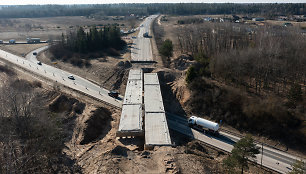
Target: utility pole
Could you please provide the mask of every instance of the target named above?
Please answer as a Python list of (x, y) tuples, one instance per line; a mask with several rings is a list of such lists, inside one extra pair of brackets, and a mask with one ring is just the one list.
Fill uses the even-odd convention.
[(262, 169), (262, 165), (263, 155), (263, 143), (262, 141), (262, 146), (261, 151), (262, 149), (261, 158), (261, 167)]

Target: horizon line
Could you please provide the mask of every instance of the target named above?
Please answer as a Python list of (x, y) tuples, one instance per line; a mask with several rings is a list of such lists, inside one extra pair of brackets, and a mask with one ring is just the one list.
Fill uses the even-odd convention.
[(120, 3), (40, 3), (42, 4), (38, 3), (32, 4), (33, 3), (23, 4), (0, 4), (0, 6), (15, 6), (32, 5), (110, 5), (129, 4), (306, 4), (306, 2), (148, 2), (144, 3), (134, 2), (127, 2), (123, 3), (124, 2)]

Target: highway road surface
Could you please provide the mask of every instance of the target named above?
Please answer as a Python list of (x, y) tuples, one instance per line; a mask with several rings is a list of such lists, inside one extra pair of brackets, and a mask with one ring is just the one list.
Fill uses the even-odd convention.
[[(9, 41), (3, 41), (2, 45), (3, 44), (9, 45), (20, 44), (31, 44), (33, 43), (29, 43), (26, 41), (17, 41), (13, 44), (9, 43)], [(46, 41), (41, 41), (38, 43), (49, 43)]]
[(37, 63), (38, 62), (37, 57), (37, 55), (33, 55), (33, 54), (35, 51), (38, 55), (41, 51), (42, 52), (48, 49), (50, 47), (48, 46), (44, 46), (42, 47), (32, 51), (25, 56), (26, 59), (34, 63)]
[[(107, 95), (109, 91), (85, 79), (78, 76), (54, 67), (44, 64), (38, 66), (36, 56), (27, 55), (26, 57), (27, 59), (23, 58), (2, 50), (0, 50), (0, 57), (5, 60), (17, 65), (31, 72), (39, 75), (46, 78), (54, 81), (54, 82), (84, 93), (99, 100), (101, 100), (116, 107), (122, 108), (122, 103), (121, 99), (116, 99)], [(38, 52), (47, 48), (43, 47), (38, 49), (31, 52), (33, 55), (33, 52)], [(68, 75), (73, 75), (75, 79), (74, 80), (68, 79)]]
[(143, 34), (147, 32), (149, 33), (151, 24), (153, 21), (158, 15), (152, 15), (148, 17), (141, 23), (141, 24), (139, 28), (139, 32), (137, 37), (134, 40), (131, 50), (131, 61), (134, 62), (153, 62), (153, 58), (152, 49), (150, 39), (151, 38), (147, 38), (143, 37)]
[[(84, 93), (99, 100), (101, 100), (117, 107), (122, 107), (122, 101), (108, 96), (109, 91), (81, 77), (71, 74), (75, 77), (75, 81), (67, 78), (71, 73), (67, 72), (45, 64), (39, 65), (38, 66), (36, 57), (32, 52), (39, 52), (48, 48), (46, 46), (33, 51), (24, 58), (17, 56), (5, 51), (0, 50), (0, 58), (4, 59), (25, 69), (31, 72), (52, 80), (56, 83), (60, 84)], [(236, 137), (225, 132), (220, 132), (220, 136), (217, 137), (206, 135), (188, 127), (186, 118), (170, 114), (167, 114), (167, 120), (169, 128), (186, 135), (192, 138), (197, 139), (218, 148), (228, 152), (231, 152), (234, 143), (241, 138)], [(256, 156), (256, 162), (261, 165), (261, 158), (263, 166), (274, 170), (281, 173), (286, 173), (290, 171), (292, 163), (298, 158), (281, 151), (265, 146), (264, 145), (263, 158), (260, 154)], [(150, 39), (142, 37), (144, 32), (149, 32), (151, 23), (158, 15), (149, 16), (141, 25), (138, 36), (135, 40), (132, 50), (132, 61), (139, 61), (143, 62), (148, 61), (153, 61)]]
[[(220, 131), (220, 135), (217, 137), (211, 135), (207, 135), (200, 132), (196, 130), (190, 128), (187, 123), (187, 119), (182, 117), (167, 113), (167, 119), (169, 128), (177, 132), (181, 133), (190, 137), (204, 142), (208, 144), (231, 153), (234, 143), (240, 140), (240, 138), (232, 135), (225, 132)], [(256, 155), (256, 162), (261, 165), (261, 157), (262, 161), (263, 166), (264, 166), (280, 173), (287, 173), (292, 170), (291, 164), (295, 162), (298, 158), (292, 155), (264, 145), (263, 148), (263, 159), (261, 154)], [(261, 143), (256, 145), (261, 148), (262, 147)]]
[[(197, 139), (218, 148), (228, 152), (231, 152), (234, 143), (240, 140), (240, 138), (232, 135), (225, 132), (220, 132), (220, 136), (216, 137), (204, 134), (196, 130), (190, 128), (187, 124), (187, 119), (171, 114), (167, 114), (167, 120), (169, 128), (175, 131), (179, 132), (188, 136), (192, 138)], [(287, 153), (265, 146), (263, 146), (263, 155), (259, 154), (256, 157), (256, 163), (261, 164), (262, 159), (262, 165), (275, 171), (282, 173), (288, 173), (291, 169), (291, 164), (295, 162), (298, 158)], [(144, 32), (149, 32), (151, 23), (158, 15), (149, 16), (141, 25), (139, 33), (137, 37), (134, 41), (134, 44), (132, 50), (132, 61), (137, 62), (153, 61), (150, 39), (142, 37)], [(262, 146), (258, 145), (260, 147)]]

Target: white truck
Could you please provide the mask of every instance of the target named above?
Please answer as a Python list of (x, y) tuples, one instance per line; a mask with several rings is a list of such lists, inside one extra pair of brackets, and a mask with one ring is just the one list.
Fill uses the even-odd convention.
[(206, 129), (209, 133), (210, 132), (217, 135), (219, 134), (218, 132), (219, 128), (219, 124), (205, 119), (194, 116), (192, 116), (188, 119), (188, 123), (189, 127), (191, 127), (204, 132), (205, 133)]
[(27, 43), (31, 44), (36, 43), (40, 43), (40, 38), (27, 38), (26, 41), (27, 39)]

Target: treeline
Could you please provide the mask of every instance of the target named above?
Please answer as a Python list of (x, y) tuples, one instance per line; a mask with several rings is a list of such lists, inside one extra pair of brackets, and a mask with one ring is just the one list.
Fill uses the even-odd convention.
[(306, 63), (306, 37), (296, 28), (277, 27), (273, 26), (253, 27), (249, 25), (245, 25), (229, 23), (208, 23), (202, 24), (185, 25), (177, 31), (171, 31), (177, 34), (179, 48), (184, 54), (188, 54), (195, 59), (195, 63), (188, 69), (186, 79), (188, 86), (192, 94), (186, 105), (190, 106), (192, 114), (207, 115), (217, 121), (222, 120), (226, 123), (238, 129), (270, 137), (281, 141), (295, 148), (300, 147), (305, 144), (305, 139), (306, 135), (304, 122), (305, 118), (305, 93), (306, 75), (305, 71)]
[(287, 95), (291, 85), (296, 83), (300, 85), (305, 84), (306, 75), (304, 70), (306, 66), (306, 49), (305, 51), (306, 40), (305, 36), (301, 34), (299, 30), (269, 26), (256, 29), (249, 26), (241, 25), (237, 25), (230, 23), (221, 24), (211, 23), (206, 23), (208, 24), (195, 26), (187, 26), (179, 31), (177, 31), (180, 49), (184, 53), (191, 54), (197, 60), (198, 64), (193, 67), (189, 72), (192, 80), (194, 73), (198, 76), (212, 76), (216, 78), (220, 78), (237, 86), (245, 87), (246, 90), (253, 90), (259, 95), (263, 90), (267, 91), (271, 91), (276, 94)]
[[(62, 33), (62, 38), (60, 42), (51, 46), (50, 50), (56, 59), (61, 59), (64, 61), (70, 61), (73, 65), (83, 66), (83, 64), (88, 65), (88, 59), (94, 58), (106, 55), (106, 54), (114, 56), (120, 55), (119, 50), (121, 50), (126, 46), (126, 42), (121, 39), (120, 30), (117, 26), (105, 26), (99, 29), (93, 26), (87, 32), (81, 27), (76, 31), (71, 31), (65, 35)], [(87, 59), (85, 63), (83, 59)]]
[(260, 4), (243, 4), (225, 3), (221, 4), (199, 3), (163, 3), (161, 4), (112, 4), (90, 5), (36, 5), (14, 6), (8, 6), (0, 8), (0, 18), (24, 18), (43, 17), (66, 16), (91, 16), (95, 14), (110, 16), (126, 16), (132, 13), (136, 15), (148, 15), (158, 13), (176, 15), (188, 15), (211, 14), (229, 14), (262, 15), (268, 17), (272, 17), (278, 15), (306, 15), (306, 4), (302, 3), (274, 4), (270, 3)]

